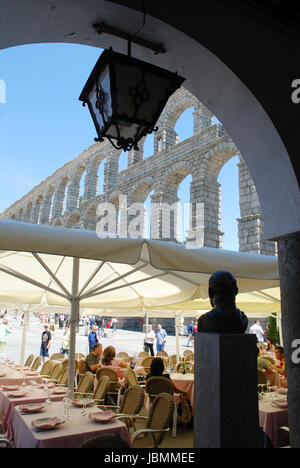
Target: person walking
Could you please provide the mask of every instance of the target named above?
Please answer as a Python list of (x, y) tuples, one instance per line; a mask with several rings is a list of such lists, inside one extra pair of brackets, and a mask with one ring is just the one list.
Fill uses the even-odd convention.
[(45, 358), (48, 357), (49, 357), (49, 351), (50, 345), (52, 338), (51, 332), (49, 330), (49, 325), (47, 324), (44, 325), (44, 330), (42, 334), (41, 341), (40, 356), (42, 357), (42, 361), (43, 365), (45, 362)]
[(154, 349), (155, 333), (153, 329), (152, 331), (152, 325), (149, 325), (148, 327), (148, 331), (145, 336), (144, 341), (144, 346), (145, 352), (150, 352), (151, 356), (154, 356)]
[(6, 355), (5, 353), (6, 349), (7, 339), (7, 335), (11, 333), (11, 330), (9, 326), (8, 327), (8, 322), (4, 315), (1, 315), (0, 322), (0, 359), (5, 359)]
[(162, 328), (161, 324), (158, 324), (157, 327), (156, 338), (157, 342), (156, 340), (157, 353), (159, 351), (164, 351), (165, 346), (167, 338), (167, 334), (165, 329)]
[(260, 320), (256, 320), (255, 324), (250, 327), (249, 333), (251, 334), (255, 334), (257, 338), (258, 344), (259, 342), (259, 346), (263, 351), (264, 347), (264, 332), (260, 324)]
[(60, 350), (62, 354), (67, 354), (65, 355), (69, 356), (70, 342), (70, 331), (68, 326), (66, 326), (65, 329), (62, 339), (61, 349)]
[(188, 347), (190, 347), (190, 342), (193, 338), (193, 335), (194, 323), (192, 319), (191, 322), (188, 324), (187, 329), (188, 333), (188, 337), (187, 342), (185, 346)]
[(92, 328), (92, 329), (88, 336), (89, 350), (90, 354), (92, 352), (95, 344), (99, 342), (99, 340), (97, 332), (98, 327), (94, 325)]

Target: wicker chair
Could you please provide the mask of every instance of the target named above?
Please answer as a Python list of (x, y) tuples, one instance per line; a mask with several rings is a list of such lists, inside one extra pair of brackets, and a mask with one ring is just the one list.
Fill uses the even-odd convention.
[(149, 353), (148, 353), (144, 351), (140, 352), (138, 355), (138, 357), (143, 358), (149, 357)]
[[(149, 415), (146, 421), (146, 427), (135, 432), (131, 438), (132, 444), (134, 448), (158, 448), (162, 442), (167, 431), (169, 431), (169, 426), (174, 410), (174, 404), (173, 397), (167, 393), (161, 393), (156, 397), (151, 406), (149, 411)], [(133, 419), (145, 419), (145, 417), (139, 416)]]
[(85, 355), (82, 353), (75, 353), (75, 360), (78, 360), (85, 359)]
[(53, 367), (53, 368), (48, 378), (44, 379), (47, 382), (52, 382), (57, 383), (63, 371), (63, 367), (61, 363), (56, 363)]
[(56, 385), (60, 387), (67, 387), (68, 383), (68, 367), (63, 368), (63, 369), (62, 373), (58, 379), (58, 380)]
[(62, 360), (61, 363), (63, 367), (63, 369), (68, 368), (69, 363), (69, 359), (67, 358), (66, 358)]
[(126, 352), (119, 352), (117, 355), (118, 358), (121, 359), (122, 359), (127, 362), (129, 361), (130, 357)]
[(105, 399), (106, 396), (109, 390), (110, 384), (110, 380), (109, 376), (105, 375), (103, 375), (98, 381), (92, 397), (95, 402), (97, 406), (104, 403)]
[(38, 357), (34, 359), (32, 366), (31, 364), (31, 369), (32, 371), (36, 371), (39, 367), (41, 363), (41, 356), (38, 356)]
[(49, 360), (43, 364), (43, 365), (40, 372), (40, 376), (45, 378), (49, 378), (50, 375), (53, 369), (54, 365), (53, 361)]
[(190, 355), (194, 355), (194, 353), (190, 350), (185, 350), (183, 353), (184, 358), (186, 358)]
[(175, 367), (177, 363), (177, 356), (178, 355), (174, 354), (170, 356), (169, 355), (169, 359), (168, 363), (170, 367), (175, 368)]
[(94, 374), (90, 372), (86, 372), (80, 379), (75, 393), (74, 391), (74, 398), (76, 399), (80, 399), (84, 397), (84, 396), (88, 394), (90, 395), (92, 393), (91, 390), (93, 390), (93, 386), (95, 378)]
[(34, 355), (32, 354), (30, 355), (29, 355), (25, 362), (24, 367), (29, 367), (31, 366), (34, 359)]
[(65, 358), (64, 354), (60, 353), (55, 353), (50, 356), (50, 360), (63, 360)]
[[(194, 371), (194, 362), (185, 361), (185, 369), (186, 373), (193, 373)], [(178, 373), (180, 373), (182, 369), (182, 362), (179, 362), (176, 366), (175, 371)]]
[(136, 374), (132, 368), (129, 367), (125, 369), (125, 379), (128, 387), (137, 386), (145, 386), (145, 381), (138, 381), (137, 375)]
[(0, 449), (3, 448), (13, 448), (13, 446), (9, 439), (8, 439), (4, 436), (0, 436)]
[(97, 370), (96, 377), (98, 381), (103, 375), (107, 375), (110, 379), (110, 385), (108, 393), (110, 395), (117, 395), (117, 406), (121, 405), (120, 404), (121, 392), (122, 388), (119, 382), (118, 375), (117, 373), (112, 367), (108, 366), (102, 366)]
[(157, 352), (156, 356), (159, 357), (165, 358), (169, 357), (167, 353), (165, 352), (167, 351), (161, 350)]
[(147, 374), (151, 373), (150, 372), (150, 367), (152, 362), (154, 358), (155, 357), (149, 356), (147, 358), (143, 359), (142, 364), (143, 368), (144, 367), (146, 375)]
[(85, 359), (82, 359), (78, 361), (78, 370), (77, 368), (79, 375), (84, 375), (86, 372), (86, 364)]
[(145, 390), (147, 395), (148, 395), (151, 403), (153, 402), (157, 395), (161, 393), (165, 393), (170, 394), (173, 398), (175, 395), (174, 404), (173, 423), (172, 436), (176, 438), (177, 426), (177, 408), (180, 397), (180, 393), (175, 393), (175, 389), (171, 380), (165, 377), (161, 376), (156, 376), (149, 378), (146, 382)]
[(194, 354), (190, 354), (185, 357), (185, 362), (194, 362)]

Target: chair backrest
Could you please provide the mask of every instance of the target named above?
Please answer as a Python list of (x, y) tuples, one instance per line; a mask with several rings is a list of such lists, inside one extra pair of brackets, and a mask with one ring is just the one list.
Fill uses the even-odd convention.
[(53, 361), (49, 360), (43, 364), (43, 365), (40, 371), (40, 375), (50, 376), (52, 370), (54, 366), (54, 365)]
[(125, 379), (128, 386), (128, 387), (137, 386), (138, 384), (138, 380), (136, 374), (132, 368), (128, 367), (125, 370), (124, 375), (125, 373)]
[(156, 356), (161, 357), (168, 357), (168, 353), (166, 351), (162, 350), (161, 350), (157, 352)]
[(53, 379), (58, 380), (61, 375), (63, 371), (63, 368), (61, 363), (56, 363), (53, 367), (53, 368), (49, 376), (50, 379)]
[(60, 360), (64, 359), (65, 355), (64, 357), (64, 354), (60, 353), (55, 353), (51, 355), (50, 358), (52, 360)]
[[(194, 372), (194, 362), (192, 361), (185, 361), (185, 369), (186, 373), (190, 373)], [(182, 368), (182, 362), (179, 362), (176, 366), (176, 372), (181, 372)]]
[(194, 362), (194, 354), (190, 354), (186, 356), (185, 359), (186, 362)]
[(190, 350), (185, 350), (183, 353), (183, 355), (185, 358), (190, 355), (191, 355), (195, 354)]
[(170, 379), (160, 376), (154, 376), (146, 380), (145, 388), (146, 392), (149, 396), (151, 402), (154, 398), (154, 395), (157, 395), (161, 393), (167, 393), (171, 395), (173, 395), (174, 391), (174, 387)]
[(103, 375), (107, 375), (109, 377), (110, 381), (110, 386), (109, 391), (113, 391), (116, 390), (118, 383), (118, 375), (116, 371), (116, 370), (109, 366), (102, 366), (97, 370), (96, 375), (97, 380), (99, 380)]
[(150, 372), (150, 368), (152, 361), (154, 358), (155, 357), (149, 356), (144, 359), (143, 358), (142, 365), (144, 368), (147, 375)]
[(63, 367), (63, 369), (67, 368), (69, 364), (69, 360), (70, 359), (66, 358), (62, 360), (61, 363)]
[(28, 359), (27, 357), (25, 364), (23, 365), (27, 367), (31, 366), (32, 363), (34, 359), (34, 355), (32, 354), (28, 356)]
[(62, 373), (60, 376), (58, 380), (58, 384), (63, 386), (67, 386), (68, 384), (68, 367), (64, 367)]
[(98, 381), (94, 392), (93, 399), (96, 400), (104, 400), (107, 393), (109, 390), (110, 383), (110, 379), (109, 376), (105, 375), (103, 375)]
[(37, 356), (33, 362), (32, 367), (31, 365), (31, 370), (35, 371), (36, 370), (37, 370), (41, 363), (41, 356), (38, 356), (38, 358)]
[(148, 353), (144, 351), (140, 352), (138, 355), (138, 357), (142, 357), (140, 358), (145, 357), (143, 358), (148, 357), (149, 357), (149, 353)]
[[(150, 407), (148, 419), (146, 425), (147, 428), (152, 429), (168, 429), (172, 419), (174, 408), (174, 402), (173, 398), (170, 394), (166, 393), (160, 393), (154, 400)], [(151, 434), (146, 434), (143, 440), (143, 447), (153, 447), (153, 439)], [(157, 448), (161, 444), (164, 438), (165, 434), (164, 432), (160, 433), (152, 434), (155, 439)]]
[(85, 359), (82, 359), (78, 361), (78, 370), (79, 374), (83, 375), (84, 374), (86, 373), (86, 364)]
[(118, 358), (126, 360), (129, 360), (130, 356), (129, 357), (128, 353), (124, 352), (119, 352), (117, 355)]
[(75, 353), (75, 360), (78, 360), (85, 359), (85, 355), (82, 353)]
[(86, 393), (90, 392), (94, 382), (95, 377), (93, 373), (89, 372), (87, 372), (80, 378), (76, 392), (79, 392)]
[(136, 386), (132, 386), (127, 389), (121, 402), (120, 409), (120, 413), (129, 414), (139, 414), (142, 408), (144, 401), (145, 394), (143, 389), (139, 386), (138, 385)]

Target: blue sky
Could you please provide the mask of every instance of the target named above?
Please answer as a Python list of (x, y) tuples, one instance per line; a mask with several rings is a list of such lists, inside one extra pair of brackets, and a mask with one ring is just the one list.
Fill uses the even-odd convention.
[[(7, 49), (0, 52), (0, 80), (4, 80), (6, 87), (6, 103), (0, 103), (0, 158), (1, 162), (0, 183), (0, 213), (63, 165), (78, 155), (87, 147), (94, 143), (95, 131), (87, 109), (82, 106), (78, 98), (91, 70), (101, 54), (101, 49), (86, 46), (70, 44), (36, 44)], [(225, 165), (220, 174), (219, 181), (222, 185), (222, 229), (225, 234), (223, 240), (223, 248), (238, 250), (236, 217), (239, 218), (237, 158), (233, 158)], [(192, 109), (188, 109), (179, 119), (175, 128), (181, 141), (192, 135)], [(183, 203), (189, 201), (189, 185), (190, 179), (186, 178), (181, 184), (178, 194)], [(153, 152), (153, 139), (150, 135), (146, 140), (145, 157), (150, 156)], [(122, 154), (120, 161), (120, 171), (126, 167), (126, 155)]]

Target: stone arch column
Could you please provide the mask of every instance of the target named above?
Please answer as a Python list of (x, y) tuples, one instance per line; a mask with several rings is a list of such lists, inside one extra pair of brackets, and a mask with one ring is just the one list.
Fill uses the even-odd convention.
[(105, 165), (104, 174), (104, 182), (103, 191), (108, 193), (111, 189), (112, 191), (116, 185), (118, 176), (119, 168), (119, 161), (120, 153), (122, 153), (118, 150), (113, 150), (113, 149), (108, 153)]
[(178, 241), (180, 236), (180, 210), (179, 199), (176, 191), (157, 190), (151, 197), (151, 210), (150, 233), (150, 238), (153, 239), (159, 240)]
[(31, 218), (32, 208), (32, 202), (29, 202), (26, 207), (25, 212), (23, 217), (23, 221), (26, 222), (31, 222)]
[(86, 168), (85, 166), (80, 166), (76, 171), (72, 179), (70, 180), (68, 188), (67, 203), (66, 208), (69, 214), (70, 213), (71, 213), (78, 208), (80, 191), (80, 182), (84, 172), (85, 172)]
[(43, 199), (43, 202), (41, 208), (40, 215), (40, 219), (39, 223), (41, 224), (45, 224), (49, 223), (51, 210), (51, 206), (54, 192), (54, 188), (52, 188), (46, 194)]
[(62, 216), (65, 194), (66, 187), (69, 181), (69, 179), (68, 178), (64, 178), (58, 186), (55, 191), (54, 196), (53, 203), (51, 220), (53, 220)]
[(203, 104), (198, 101), (198, 106), (197, 104), (194, 108), (193, 116), (194, 126), (194, 134), (197, 134), (203, 131), (212, 125), (212, 121), (213, 115)]
[(98, 170), (100, 165), (105, 156), (100, 155), (102, 156), (97, 157), (92, 161), (88, 163), (86, 170), (85, 184), (84, 191), (83, 202), (85, 202), (96, 197), (98, 192)]
[(223, 233), (220, 229), (221, 223), (220, 200), (220, 185), (217, 181), (217, 178), (209, 174), (205, 174), (196, 178), (194, 177), (191, 184), (190, 201), (190, 229), (187, 234), (187, 244), (200, 247), (207, 246), (205, 247), (222, 248), (222, 239)]
[(139, 141), (138, 148), (139, 146), (139, 150), (136, 150), (132, 149), (132, 150), (128, 152), (128, 168), (137, 163), (144, 160), (144, 145), (146, 137), (144, 137)]
[(264, 225), (262, 217), (260, 202), (258, 196), (254, 183), (249, 170), (245, 162), (240, 157), (241, 161), (238, 166), (239, 170), (239, 188), (240, 210), (240, 218), (238, 218), (239, 251), (268, 255), (276, 255), (277, 251), (277, 243), (270, 241), (266, 241), (264, 238)]
[(36, 199), (36, 202), (34, 203), (31, 215), (31, 217), (30, 221), (35, 224), (37, 224), (39, 223), (41, 207), (42, 206), (43, 198), (44, 197), (40, 196)]

